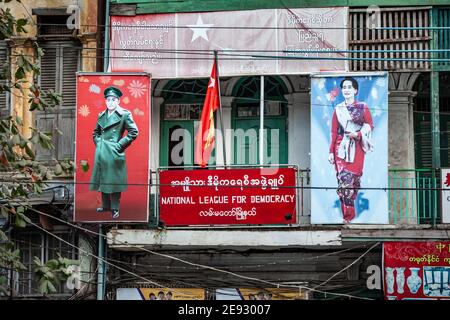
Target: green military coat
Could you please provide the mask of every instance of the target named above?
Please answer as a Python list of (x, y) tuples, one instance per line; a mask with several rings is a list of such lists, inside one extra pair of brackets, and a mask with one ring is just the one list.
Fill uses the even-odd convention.
[[(127, 175), (127, 171), (124, 150), (138, 137), (138, 129), (134, 121), (130, 112), (118, 106), (113, 113), (108, 117), (107, 109), (99, 114), (96, 127), (93, 133), (93, 139), (96, 146), (93, 169), (89, 189), (99, 191), (103, 193), (112, 193), (126, 191), (128, 182)], [(127, 134), (123, 136), (126, 130)]]

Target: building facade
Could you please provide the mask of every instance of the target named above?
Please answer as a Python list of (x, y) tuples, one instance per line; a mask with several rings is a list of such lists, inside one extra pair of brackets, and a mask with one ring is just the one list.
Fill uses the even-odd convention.
[[(28, 20), (26, 31), (10, 39), (0, 42), (0, 63), (10, 64), (13, 75), (18, 54), (24, 54), (39, 65), (41, 74), (34, 78), (31, 72), (27, 72), (26, 77), (30, 84), (40, 86), (44, 91), (51, 90), (62, 94), (62, 102), (53, 109), (42, 112), (33, 112), (29, 110), (30, 86), (24, 86), (21, 90), (14, 88), (11, 93), (3, 93), (0, 97), (0, 113), (2, 117), (17, 116), (23, 119), (22, 136), (31, 137), (33, 128), (52, 134), (54, 150), (36, 149), (36, 157), (43, 165), (54, 167), (56, 160), (73, 160), (75, 147), (76, 71), (91, 71), (102, 70), (103, 60), (102, 50), (103, 42), (104, 1), (78, 1), (76, 6), (72, 1), (36, 1), (2, 3), (2, 9), (10, 10), (16, 19), (24, 18)], [(87, 252), (95, 252), (97, 241), (87, 234), (55, 219), (71, 221), (73, 196), (73, 176), (63, 176), (49, 182), (41, 195), (30, 195), (30, 202), (34, 210), (29, 210), (28, 214), (32, 222), (44, 228), (45, 232), (31, 225), (24, 228), (15, 228), (12, 222), (3, 226), (21, 253), (21, 261), (26, 269), (9, 273), (9, 294), (3, 297), (16, 299), (43, 298), (35, 277), (36, 265), (32, 262), (35, 256), (44, 263), (59, 256), (81, 261), (83, 290), (70, 289), (63, 283), (56, 287), (57, 292), (49, 295), (52, 299), (66, 299), (70, 297), (87, 297), (96, 289), (88, 284), (92, 281), (91, 269), (95, 270), (96, 266), (89, 255), (76, 248), (80, 247)], [(43, 57), (38, 57), (36, 43), (43, 51)]]
[[(393, 241), (446, 241), (446, 225), (442, 223), (439, 191), (432, 188), (440, 185), (440, 168), (448, 166), (446, 152), (445, 95), (447, 63), (445, 59), (446, 49), (447, 30), (431, 28), (448, 26), (446, 2), (427, 7), (409, 0), (395, 3), (381, 3), (375, 8), (361, 1), (348, 3), (346, 17), (340, 35), (346, 42), (342, 50), (348, 50), (346, 72), (386, 71), (389, 79), (388, 144), (388, 224), (311, 225), (310, 157), (312, 128), (310, 124), (311, 92), (311, 72), (276, 74), (247, 71), (250, 75), (228, 74), (220, 80), (224, 128), (235, 129), (260, 128), (259, 101), (263, 87), (265, 103), (264, 128), (280, 128), (276, 146), (265, 140), (271, 151), (264, 150), (264, 163), (295, 165), (298, 169), (298, 223), (288, 227), (266, 226), (198, 226), (166, 227), (159, 214), (159, 205), (153, 202), (153, 219), (148, 228), (118, 228), (110, 231), (108, 244), (112, 254), (127, 260), (140, 272), (169, 287), (203, 288), (213, 293), (219, 288), (268, 288), (261, 279), (276, 285), (307, 286), (310, 298), (331, 298), (320, 291), (350, 293), (360, 297), (383, 298), (382, 285), (370, 285), (374, 278), (381, 277), (383, 243)], [(193, 149), (195, 132), (206, 91), (207, 79), (186, 76), (158, 78), (158, 65), (152, 61), (141, 69), (153, 73), (152, 97), (151, 168), (154, 173), (154, 181), (158, 181), (158, 171), (165, 166), (190, 169), (195, 158), (185, 156), (178, 163), (171, 158), (180, 143)], [(129, 25), (137, 21), (146, 21), (149, 28), (156, 27), (160, 16), (175, 14), (175, 28), (190, 27), (193, 33), (178, 33), (179, 48), (196, 40), (194, 25), (185, 22), (188, 15), (195, 12), (211, 19), (202, 18), (196, 25), (207, 30), (204, 39), (215, 43), (219, 49), (219, 63), (226, 58), (226, 51), (214, 37), (214, 22), (232, 33), (234, 26), (243, 33), (252, 27), (259, 28), (258, 22), (231, 24), (227, 12), (232, 11), (237, 16), (245, 12), (263, 17), (263, 10), (310, 10), (297, 3), (284, 3), (287, 7), (267, 2), (240, 4), (217, 2), (205, 4), (194, 1), (182, 1), (170, 5), (160, 2), (113, 1), (111, 5), (112, 48), (116, 39), (128, 39), (120, 33), (115, 40), (114, 21)], [(245, 145), (242, 153), (230, 139), (226, 143), (227, 164), (256, 166), (261, 163), (257, 141), (255, 150)], [(119, 50), (110, 61), (111, 71), (121, 71), (120, 60), (128, 58)], [(108, 287), (112, 295), (116, 287), (139, 287), (139, 280)], [(340, 2), (308, 4), (314, 8), (342, 6)], [(216, 145), (217, 159), (213, 165), (224, 166), (223, 153)], [(223, 270), (212, 270), (181, 262), (177, 259)], [(153, 53), (164, 52), (146, 46), (141, 52)], [(170, 133), (181, 128), (185, 134), (176, 138)], [(239, 36), (233, 33), (236, 37), (233, 49), (239, 48)], [(278, 49), (277, 54), (288, 56), (287, 50)], [(162, 49), (171, 39), (169, 32)], [(262, 41), (263, 37), (255, 33), (254, 38)], [(335, 67), (339, 70), (340, 61), (335, 59)], [(276, 107), (269, 107), (270, 101), (276, 101)], [(178, 64), (189, 63), (180, 58)], [(158, 190), (151, 197), (159, 198)], [(374, 22), (379, 28), (370, 28)], [(325, 71), (318, 66), (316, 72)], [(205, 49), (199, 41), (198, 48)], [(161, 62), (166, 57), (160, 53)], [(255, 47), (249, 44), (248, 51)], [(273, 156), (279, 161), (270, 161)], [(220, 24), (221, 15), (225, 21)]]
[[(450, 166), (447, 111), (449, 75), (450, 2), (434, 1), (432, 6), (416, 1), (380, 1), (376, 8), (368, 1), (313, 1), (305, 5), (289, 0), (282, 5), (269, 1), (159, 1), (114, 0), (110, 1), (81, 1), (81, 24), (79, 29), (67, 29), (69, 1), (32, 1), (24, 5), (8, 4), (19, 15), (31, 15), (36, 24), (28, 34), (0, 45), (0, 61), (9, 60), (18, 51), (34, 55), (32, 44), (36, 40), (45, 51), (39, 85), (63, 93), (63, 103), (50, 113), (32, 114), (27, 107), (27, 92), (0, 96), (0, 115), (20, 115), (24, 120), (24, 135), (30, 135), (29, 126), (47, 130), (60, 129), (64, 134), (54, 138), (55, 150), (36, 153), (42, 162), (50, 165), (52, 159), (75, 159), (76, 72), (147, 72), (152, 74), (150, 93), (150, 173), (149, 218), (147, 223), (108, 223), (103, 226), (107, 241), (79, 228), (83, 226), (97, 233), (97, 224), (67, 226), (38, 215), (33, 218), (53, 233), (76, 245), (78, 249), (64, 245), (49, 234), (31, 230), (11, 231), (23, 252), (23, 261), (29, 270), (15, 276), (14, 296), (31, 296), (37, 288), (32, 278), (32, 257), (36, 255), (48, 260), (58, 252), (82, 260), (83, 281), (98, 284), (84, 287), (77, 297), (88, 298), (97, 289), (97, 299), (124, 299), (123, 290), (129, 290), (131, 298), (149, 299), (150, 288), (203, 291), (202, 299), (236, 298), (240, 293), (247, 300), (249, 292), (271, 294), (287, 299), (339, 299), (354, 298), (383, 299), (383, 244), (389, 242), (448, 241), (448, 229), (441, 206), (441, 169)], [(332, 71), (342, 74), (386, 73), (388, 80), (387, 160), (388, 185), (383, 187), (387, 197), (387, 224), (312, 224), (311, 144), (315, 142), (311, 125), (312, 75)], [(160, 177), (162, 171), (195, 169), (193, 150), (213, 59), (213, 49), (218, 51), (219, 66), (228, 66), (241, 59), (243, 66), (220, 76), (221, 119), (217, 113), (216, 123), (223, 122), (223, 129), (243, 132), (242, 141), (232, 135), (218, 138), (209, 169), (258, 168), (265, 165), (295, 168), (296, 222), (283, 224), (198, 225), (194, 224), (168, 226), (161, 215)], [(73, 223), (73, 176), (50, 183), (51, 188), (36, 200), (36, 208)], [(338, 18), (324, 27), (321, 20), (312, 41), (301, 18), (303, 13), (324, 16), (332, 11)], [(286, 47), (291, 36), (302, 44), (320, 43), (319, 47)], [(277, 131), (276, 135), (259, 136), (260, 128)], [(62, 298), (78, 293), (61, 288)], [(283, 13), (293, 18), (284, 25), (280, 23)], [(332, 51), (325, 60), (320, 52), (325, 48)], [(170, 213), (181, 216), (186, 213), (174, 208)], [(80, 248), (95, 255), (87, 257), (80, 253)], [(221, 47), (223, 37), (230, 41)], [(103, 24), (108, 32), (102, 34)]]

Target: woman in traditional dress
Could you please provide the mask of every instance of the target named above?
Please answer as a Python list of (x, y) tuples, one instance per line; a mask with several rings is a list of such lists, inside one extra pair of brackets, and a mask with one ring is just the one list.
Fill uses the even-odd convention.
[(331, 141), (329, 149), (329, 162), (335, 165), (338, 186), (337, 193), (340, 200), (343, 217), (343, 223), (349, 223), (356, 217), (355, 206), (355, 202), (360, 185), (361, 178), (363, 173), (364, 160), (366, 152), (373, 151), (373, 146), (371, 140), (371, 134), (373, 130), (373, 123), (370, 111), (366, 103), (358, 101), (355, 98), (358, 92), (358, 83), (353, 77), (345, 77), (340, 84), (342, 94), (345, 100), (336, 106), (333, 112), (331, 128)]

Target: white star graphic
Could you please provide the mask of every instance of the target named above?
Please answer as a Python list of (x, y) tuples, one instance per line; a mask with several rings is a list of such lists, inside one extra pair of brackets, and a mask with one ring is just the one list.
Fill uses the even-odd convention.
[(212, 77), (210, 77), (210, 83), (208, 87), (209, 88), (210, 87), (214, 88), (215, 84), (215, 79)]
[(209, 28), (210, 27), (214, 25), (212, 24), (204, 24), (200, 15), (199, 15), (197, 20), (196, 25), (187, 25), (193, 32), (193, 34), (191, 42), (195, 41), (198, 37), (202, 37), (204, 39), (209, 42), (209, 40), (206, 32)]

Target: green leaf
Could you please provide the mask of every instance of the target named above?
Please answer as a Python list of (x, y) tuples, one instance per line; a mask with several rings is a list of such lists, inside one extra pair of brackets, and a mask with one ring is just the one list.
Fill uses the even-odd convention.
[(5, 206), (1, 206), (0, 209), (0, 217), (7, 218), (9, 214), (9, 212)]
[(56, 293), (57, 291), (55, 287), (51, 281), (48, 281), (48, 286), (50, 294), (51, 293)]
[(39, 135), (36, 133), (34, 133), (31, 139), (31, 142), (35, 144), (38, 144), (39, 142)]
[(26, 227), (26, 223), (22, 217), (18, 215), (16, 215), (15, 224), (16, 226), (20, 228), (24, 228)]
[(23, 124), (22, 118), (18, 116), (16, 116), (16, 121), (18, 125), (22, 126)]
[(41, 140), (42, 138), (42, 141), (46, 141), (47, 142), (52, 140), (51, 133), (45, 133), (39, 132), (39, 136)]
[(89, 170), (89, 165), (87, 161), (85, 160), (81, 160), (80, 163), (80, 165), (83, 171), (86, 172)]
[(37, 268), (42, 267), (43, 265), (39, 258), (35, 256), (33, 260), (33, 262)]
[(6, 241), (8, 240), (8, 236), (1, 230), (0, 231), (0, 241)]
[(0, 294), (7, 295), (8, 295), (9, 291), (8, 293), (7, 287), (8, 279), (4, 276), (0, 276)]
[(35, 155), (33, 151), (28, 144), (25, 144), (25, 151), (28, 156), (33, 159), (35, 158)]
[(25, 28), (23, 27), (29, 22), (27, 21), (29, 20), (21, 18), (23, 19), (18, 19), (16, 22), (16, 31), (19, 32), (26, 32)]
[(67, 267), (73, 265), (80, 265), (80, 261), (79, 260), (75, 260), (61, 257), (57, 260), (59, 260), (59, 262)]
[(43, 294), (45, 294), (49, 293), (48, 285), (49, 281), (44, 279), (40, 279), (42, 280), (40, 281), (39, 282), (38, 290)]
[(44, 51), (41, 47), (37, 47), (37, 55), (38, 57), (42, 57), (44, 55)]
[(58, 268), (59, 264), (58, 260), (54, 259), (50, 259), (52, 260), (47, 261), (46, 266), (47, 266), (52, 269)]
[(16, 134), (14, 134), (11, 138), (11, 143), (14, 145), (19, 145), (21, 141), (20, 138), (20, 136)]
[(17, 79), (21, 79), (25, 78), (25, 72), (23, 68), (22, 67), (18, 67), (15, 73), (15, 78)]

